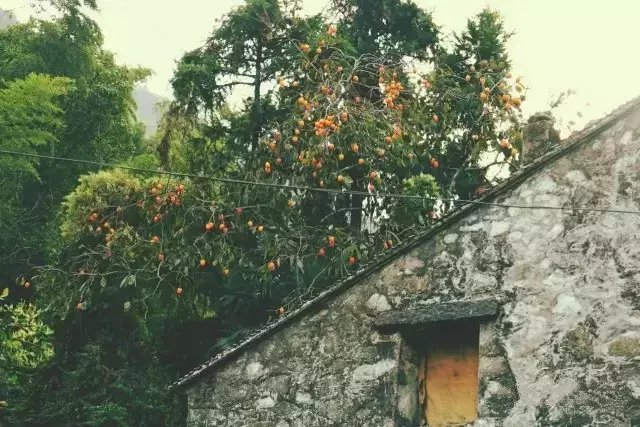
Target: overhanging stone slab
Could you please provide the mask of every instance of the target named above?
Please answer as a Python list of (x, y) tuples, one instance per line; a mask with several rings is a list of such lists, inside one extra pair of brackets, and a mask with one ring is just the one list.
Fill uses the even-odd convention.
[(498, 301), (491, 298), (485, 299), (449, 301), (449, 302), (431, 304), (420, 307), (403, 310), (390, 311), (380, 315), (375, 319), (374, 323), (377, 328), (386, 331), (396, 331), (410, 327), (423, 326), (431, 323), (460, 320), (489, 318), (497, 315), (499, 307)]

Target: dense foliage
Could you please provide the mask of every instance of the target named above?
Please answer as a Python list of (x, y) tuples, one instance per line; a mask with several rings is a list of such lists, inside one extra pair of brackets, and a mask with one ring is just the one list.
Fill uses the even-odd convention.
[[(0, 31), (0, 149), (40, 155), (67, 156), (102, 161), (126, 159), (142, 149), (142, 130), (134, 116), (133, 85), (148, 74), (147, 70), (126, 68), (116, 65), (112, 54), (102, 49), (102, 37), (95, 23), (80, 12), (80, 4), (73, 1), (56, 1), (57, 18), (50, 20), (33, 19)], [(39, 285), (25, 278), (24, 273), (55, 258), (59, 247), (59, 209), (64, 196), (74, 189), (80, 175), (87, 172), (86, 166), (58, 162), (46, 159), (0, 155), (0, 172), (3, 202), (0, 211), (0, 290), (6, 288), (8, 295), (0, 303), (0, 321), (10, 335), (2, 335), (2, 344), (9, 353), (0, 356), (2, 368), (1, 400), (7, 403), (0, 410), (0, 420), (9, 415), (8, 424), (27, 425), (24, 414), (15, 415), (20, 401), (24, 403), (29, 387), (36, 391), (43, 383), (33, 379), (33, 368), (49, 357), (51, 351), (40, 351), (51, 345), (51, 335), (41, 322), (42, 314), (29, 303), (35, 300), (40, 305), (46, 302), (35, 292)], [(56, 357), (65, 358), (65, 354), (56, 349)], [(69, 425), (63, 421), (55, 425)], [(64, 329), (56, 328), (57, 335)]]
[[(62, 95), (67, 93), (71, 85), (69, 80), (42, 75), (30, 74), (26, 78), (12, 81), (0, 90), (0, 149), (34, 153), (55, 140), (55, 133), (62, 125), (62, 111), (58, 104)], [(17, 244), (23, 241), (22, 233), (34, 216), (27, 207), (25, 190), (31, 186), (42, 182), (38, 168), (39, 162), (32, 158), (12, 158), (1, 156), (0, 161), (0, 176), (3, 183), (0, 192), (4, 201), (0, 208), (0, 247), (2, 251), (3, 264), (6, 268), (8, 264), (23, 257), (23, 245)]]
[[(19, 394), (27, 379), (29, 371), (47, 362), (54, 355), (50, 340), (52, 330), (42, 322), (39, 311), (34, 305), (23, 302), (15, 304), (6, 304), (9, 294), (9, 288), (4, 288), (0, 293), (0, 321), (7, 326), (0, 329), (0, 414), (7, 407), (9, 399)], [(23, 286), (30, 286), (26, 282)]]
[[(5, 149), (31, 149), (40, 154), (104, 161), (115, 161), (127, 158), (140, 149), (142, 141), (142, 128), (135, 118), (135, 104), (133, 98), (133, 84), (148, 75), (148, 70), (127, 68), (116, 65), (112, 54), (102, 48), (102, 37), (95, 23), (79, 13), (75, 7), (64, 6), (60, 17), (54, 21), (33, 20), (0, 31), (0, 88), (5, 88), (5, 96), (9, 96), (8, 90), (23, 90), (18, 99), (23, 106), (16, 104), (6, 108), (25, 108), (25, 114), (15, 114), (10, 110), (5, 110), (7, 115), (0, 130), (0, 145)], [(87, 166), (44, 160), (30, 163), (31, 179), (22, 179), (19, 192), (13, 191), (12, 197), (20, 200), (12, 206), (15, 223), (9, 219), (0, 224), (11, 224), (11, 230), (3, 234), (8, 243), (0, 247), (0, 262), (4, 267), (0, 273), (0, 280), (8, 284), (27, 268), (45, 263), (48, 258), (43, 243), (56, 240), (57, 227), (52, 223), (63, 197), (73, 189), (80, 174), (87, 172)], [(31, 127), (31, 141), (24, 139), (18, 120)], [(15, 170), (24, 159), (0, 157), (2, 162), (9, 162)], [(40, 115), (44, 108), (56, 107), (55, 123), (49, 118), (54, 112)], [(36, 101), (40, 95), (36, 90), (42, 91), (44, 97), (40, 106)], [(46, 79), (58, 79), (51, 81), (49, 89), (43, 86)], [(20, 81), (25, 79), (27, 87), (19, 87)], [(47, 100), (54, 94), (58, 96), (48, 104)]]
[[(0, 244), (23, 251), (37, 249), (37, 257), (20, 255), (2, 275), (14, 282), (20, 299), (33, 297), (55, 330), (53, 360), (49, 352), (34, 359), (46, 365), (28, 373), (7, 399), (9, 422), (16, 425), (156, 425), (182, 423), (184, 407), (166, 393), (167, 384), (241, 334), (294, 308), (395, 245), (423, 230), (466, 199), (478, 196), (497, 181), (491, 166), (517, 168), (523, 84), (511, 74), (505, 44), (508, 37), (498, 14), (488, 9), (469, 20), (466, 31), (444, 44), (430, 14), (410, 2), (399, 0), (333, 0), (328, 15), (303, 16), (298, 1), (249, 0), (219, 21), (208, 43), (182, 57), (173, 80), (176, 101), (167, 106), (157, 137), (145, 142), (132, 115), (132, 88), (147, 72), (117, 66), (102, 46), (101, 34), (75, 1), (57, 2), (62, 14), (56, 21), (35, 21), (0, 32), (0, 76), (0, 114), (8, 110), (9, 131), (0, 125), (0, 143), (4, 149), (116, 162), (159, 171), (155, 174), (109, 169), (81, 176), (82, 166), (0, 156), (8, 166), (0, 171), (25, 177), (3, 215), (13, 215), (12, 231), (22, 243), (0, 240)], [(18, 224), (38, 202), (44, 207), (35, 210), (36, 228)], [(251, 94), (235, 105), (230, 100), (243, 96), (245, 85)], [(19, 139), (1, 133), (21, 129)], [(22, 112), (21, 101), (38, 107)]]

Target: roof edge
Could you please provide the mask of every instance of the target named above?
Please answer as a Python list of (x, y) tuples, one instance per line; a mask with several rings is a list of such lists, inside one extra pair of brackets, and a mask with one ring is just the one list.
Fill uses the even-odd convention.
[(450, 212), (436, 224), (394, 248), (375, 258), (353, 273), (288, 314), (268, 324), (233, 347), (218, 354), (208, 361), (187, 373), (168, 388), (170, 392), (175, 392), (190, 384), (201, 375), (232, 360), (276, 331), (289, 324), (306, 314), (308, 310), (319, 305), (344, 292), (354, 285), (387, 266), (400, 256), (409, 252), (474, 211), (486, 206), (482, 202), (488, 203), (504, 195), (510, 190), (516, 188), (528, 178), (549, 164), (573, 151), (580, 146), (611, 127), (615, 123), (629, 114), (640, 105), (640, 95), (620, 106), (604, 117), (589, 124), (582, 130), (571, 135), (560, 143), (557, 148), (536, 159), (487, 192), (483, 197)]

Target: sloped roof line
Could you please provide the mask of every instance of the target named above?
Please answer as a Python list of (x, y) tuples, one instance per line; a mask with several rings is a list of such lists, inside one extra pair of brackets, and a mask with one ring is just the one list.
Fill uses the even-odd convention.
[[(465, 205), (450, 212), (436, 224), (383, 254), (376, 257), (336, 284), (322, 292), (314, 298), (307, 301), (298, 308), (259, 329), (236, 345), (216, 355), (206, 362), (192, 370), (168, 387), (170, 391), (176, 391), (191, 383), (203, 374), (230, 361), (239, 356), (245, 351), (283, 327), (300, 319), (314, 308), (347, 290), (357, 283), (382, 269), (402, 255), (407, 253), (471, 213), (486, 205), (474, 203)], [(640, 96), (620, 106), (601, 119), (591, 122), (582, 130), (573, 134), (564, 140), (558, 147), (535, 160), (518, 171), (476, 200), (482, 202), (489, 202), (505, 195), (510, 190), (515, 188), (542, 168), (562, 157), (606, 130), (640, 106)]]

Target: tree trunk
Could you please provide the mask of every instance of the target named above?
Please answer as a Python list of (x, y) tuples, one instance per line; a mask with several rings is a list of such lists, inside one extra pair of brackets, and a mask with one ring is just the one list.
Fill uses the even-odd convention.
[(253, 109), (251, 128), (251, 144), (252, 152), (254, 152), (258, 149), (260, 133), (262, 122), (261, 118), (262, 114), (261, 107), (261, 88), (262, 72), (263, 52), (262, 39), (258, 38), (256, 41), (256, 61), (254, 83), (254, 97), (252, 111)]
[(165, 129), (161, 140), (156, 148), (158, 152), (160, 165), (162, 169), (168, 170), (170, 166), (171, 133), (174, 126), (174, 118), (176, 118), (178, 114), (178, 108), (176, 104), (172, 102), (164, 118), (165, 122)]
[(158, 152), (159, 156), (160, 167), (166, 170), (170, 167), (169, 161), (170, 141), (170, 134), (171, 130), (168, 126), (164, 133), (162, 138), (157, 147)]

